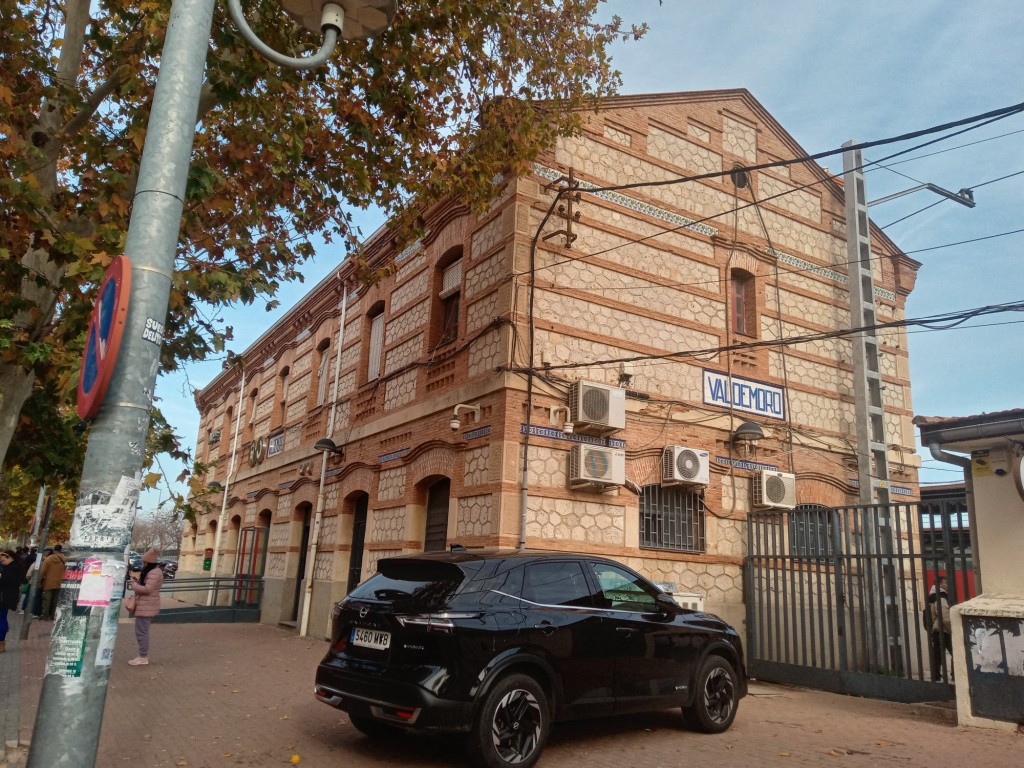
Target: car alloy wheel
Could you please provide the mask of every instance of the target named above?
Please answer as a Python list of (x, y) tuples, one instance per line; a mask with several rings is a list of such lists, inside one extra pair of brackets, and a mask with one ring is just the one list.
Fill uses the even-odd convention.
[(486, 697), (477, 722), (477, 731), (471, 736), (470, 753), (476, 763), (489, 768), (504, 768), (509, 765), (527, 768), (535, 763), (539, 757), (547, 738), (549, 727), (548, 702), (543, 691), (534, 679), (528, 676), (515, 674), (500, 681)]
[(725, 659), (719, 656), (710, 656), (704, 661), (697, 679), (695, 700), (691, 706), (682, 710), (687, 725), (696, 730), (707, 733), (721, 733), (728, 729), (735, 718), (738, 703), (736, 677), (732, 667)]

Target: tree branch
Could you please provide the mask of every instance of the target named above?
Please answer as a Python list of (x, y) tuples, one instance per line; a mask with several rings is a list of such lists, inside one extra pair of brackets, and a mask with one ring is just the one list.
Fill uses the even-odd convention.
[(118, 88), (122, 82), (119, 70), (115, 70), (111, 77), (94, 89), (84, 101), (80, 110), (60, 129), (55, 138), (65, 142), (77, 134), (87, 123), (106, 98)]

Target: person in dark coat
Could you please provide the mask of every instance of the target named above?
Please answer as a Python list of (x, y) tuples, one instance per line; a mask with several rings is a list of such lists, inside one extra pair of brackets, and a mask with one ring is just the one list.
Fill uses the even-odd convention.
[(42, 610), (41, 618), (45, 620), (54, 620), (61, 584), (66, 564), (66, 557), (61, 544), (55, 544), (52, 552), (43, 561), (41, 569)]
[(142, 555), (143, 566), (138, 579), (129, 581), (128, 586), (137, 596), (136, 608), (134, 612), (135, 620), (135, 632), (140, 654), (127, 663), (133, 666), (149, 664), (149, 633), (152, 620), (160, 611), (160, 592), (163, 582), (163, 571), (158, 562), (158, 553), (156, 549), (151, 548)]
[(21, 594), (21, 587), (25, 580), (25, 572), (21, 561), (12, 550), (3, 550), (0, 554), (0, 652), (6, 652), (6, 636), (9, 628), (8, 617), (8, 611), (17, 609)]

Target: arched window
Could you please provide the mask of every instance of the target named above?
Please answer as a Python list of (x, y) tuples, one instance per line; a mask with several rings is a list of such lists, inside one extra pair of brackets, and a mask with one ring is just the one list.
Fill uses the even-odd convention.
[(731, 311), (731, 330), (735, 333), (750, 336), (757, 336), (757, 319), (755, 289), (755, 280), (753, 275), (745, 270), (733, 269), (730, 275)]
[(373, 305), (367, 314), (368, 336), (368, 353), (366, 382), (373, 381), (380, 377), (383, 357), (384, 323), (384, 302), (380, 301)]

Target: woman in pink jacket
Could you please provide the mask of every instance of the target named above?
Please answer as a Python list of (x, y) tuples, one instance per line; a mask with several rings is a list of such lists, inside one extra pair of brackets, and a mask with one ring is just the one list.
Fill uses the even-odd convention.
[(128, 585), (137, 597), (135, 613), (135, 632), (140, 654), (128, 662), (129, 666), (147, 665), (149, 661), (149, 633), (152, 620), (160, 611), (160, 592), (163, 582), (163, 571), (157, 563), (158, 551), (150, 547), (142, 556), (143, 566), (138, 579), (130, 581)]

